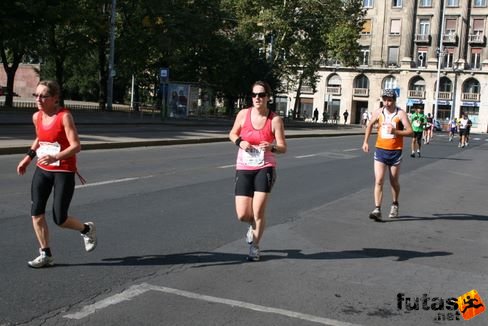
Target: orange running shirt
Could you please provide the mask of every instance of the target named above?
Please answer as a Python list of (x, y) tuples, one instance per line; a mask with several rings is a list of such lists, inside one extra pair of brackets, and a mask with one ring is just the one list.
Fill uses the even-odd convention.
[(387, 124), (392, 124), (394, 129), (403, 129), (403, 127), (399, 115), (401, 109), (397, 107), (393, 113), (389, 112), (384, 108), (378, 119), (378, 133), (376, 143), (376, 147), (387, 150), (399, 150), (403, 149), (403, 136), (396, 135), (387, 133), (385, 128)]

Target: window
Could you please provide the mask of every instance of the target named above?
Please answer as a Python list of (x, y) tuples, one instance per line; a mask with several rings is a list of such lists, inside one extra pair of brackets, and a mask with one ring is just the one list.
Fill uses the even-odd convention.
[(402, 0), (392, 0), (392, 8), (402, 8)]
[(427, 48), (418, 48), (417, 55), (417, 66), (420, 67), (426, 67), (427, 59)]
[(419, 7), (432, 7), (432, 0), (420, 0), (419, 3)]
[(456, 41), (457, 19), (453, 18), (447, 18), (445, 24), (445, 30), (444, 32), (443, 41), (448, 42), (454, 42)]
[(400, 35), (401, 33), (401, 20), (399, 19), (392, 19), (391, 22), (390, 31), (390, 35)]
[(463, 93), (470, 93), (479, 94), (480, 92), (480, 84), (477, 80), (473, 79), (468, 79), (463, 85)]
[(372, 27), (372, 23), (371, 19), (365, 19), (363, 23), (363, 28), (361, 32), (361, 34), (367, 35), (371, 34)]
[(480, 69), (481, 67), (481, 48), (472, 48), (471, 50), (470, 61), (470, 65), (471, 69)]
[(486, 0), (474, 0), (474, 7), (486, 7)]
[(447, 7), (459, 7), (459, 0), (448, 0), (447, 3)]
[(397, 88), (397, 81), (393, 76), (389, 76), (385, 78), (383, 82), (383, 89), (393, 89)]
[(359, 65), (368, 65), (369, 63), (370, 52), (370, 48), (368, 47), (361, 47), (360, 51), (361, 55), (361, 56), (359, 59)]
[(472, 30), (472, 31), (469, 37), (471, 42), (478, 42), (483, 43), (484, 27), (485, 22), (484, 19), (473, 19)]
[(354, 82), (354, 87), (357, 88), (364, 89), (368, 89), (369, 87), (369, 82), (368, 78), (364, 75), (361, 75), (357, 77)]
[(429, 35), (430, 33), (430, 20), (428, 19), (420, 19), (419, 24), (419, 34), (424, 35)]
[(388, 58), (387, 65), (390, 66), (398, 66), (399, 48), (400, 47), (389, 47), (388, 50)]
[(454, 59), (454, 48), (445, 48), (444, 51), (444, 55), (442, 63), (442, 68), (451, 68), (453, 67)]
[(363, 0), (363, 7), (366, 8), (372, 8), (373, 6), (373, 0)]

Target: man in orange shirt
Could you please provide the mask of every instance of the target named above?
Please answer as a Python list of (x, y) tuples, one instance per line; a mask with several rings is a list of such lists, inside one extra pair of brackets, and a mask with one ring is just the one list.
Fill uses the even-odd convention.
[(364, 152), (369, 152), (369, 148), (368, 141), (372, 131), (373, 126), (378, 122), (378, 129), (374, 159), (374, 168), (375, 180), (374, 193), (375, 209), (370, 213), (369, 217), (378, 222), (382, 221), (381, 206), (383, 195), (383, 185), (387, 169), (389, 173), (393, 202), (390, 211), (389, 218), (398, 218), (399, 206), (398, 202), (400, 189), (399, 179), (400, 165), (402, 159), (403, 137), (412, 135), (412, 129), (409, 120), (405, 111), (396, 106), (396, 93), (391, 89), (385, 89), (382, 94), (382, 98), (384, 106), (375, 110), (366, 128), (362, 148)]

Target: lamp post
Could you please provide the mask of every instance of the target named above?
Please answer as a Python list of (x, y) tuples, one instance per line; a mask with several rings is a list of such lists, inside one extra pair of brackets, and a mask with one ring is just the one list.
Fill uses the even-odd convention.
[(442, 9), (441, 22), (441, 31), (440, 36), (439, 47), (437, 52), (438, 56), (437, 69), (437, 79), (435, 92), (434, 115), (434, 120), (437, 120), (438, 108), (438, 102), (440, 83), (440, 73), (443, 56), (444, 56), (443, 41), (445, 25), (445, 6), (446, 0), (440, 0), (443, 1)]
[(111, 16), (110, 25), (110, 42), (109, 63), (108, 68), (107, 91), (107, 110), (110, 111), (112, 110), (113, 94), (113, 78), (115, 74), (114, 65), (114, 54), (115, 28), (116, 0), (112, 0)]

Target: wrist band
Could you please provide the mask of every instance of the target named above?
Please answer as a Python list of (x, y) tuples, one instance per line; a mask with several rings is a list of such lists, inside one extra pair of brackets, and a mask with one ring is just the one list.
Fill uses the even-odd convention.
[(272, 145), (271, 150), (271, 152), (276, 153), (277, 151), (277, 147), (274, 145)]
[(32, 159), (36, 156), (36, 151), (32, 149), (29, 149), (26, 154), (27, 155)]
[(242, 138), (240, 137), (238, 137), (235, 142), (236, 146), (239, 147), (240, 147), (240, 143), (242, 142)]

